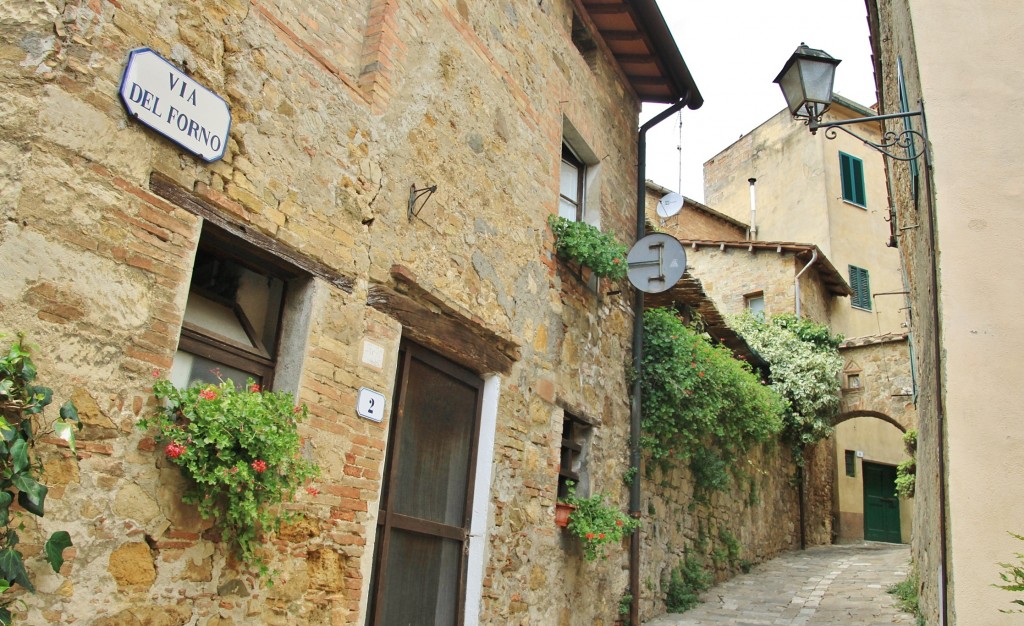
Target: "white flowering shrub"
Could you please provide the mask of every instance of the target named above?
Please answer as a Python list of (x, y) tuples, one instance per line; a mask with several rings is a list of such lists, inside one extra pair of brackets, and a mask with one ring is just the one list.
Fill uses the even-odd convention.
[(832, 431), (831, 420), (838, 411), (840, 400), (840, 375), (843, 363), (837, 347), (843, 338), (832, 333), (826, 326), (790, 315), (780, 315), (767, 320), (746, 313), (730, 318), (730, 325), (742, 335), (749, 345), (769, 363), (771, 371), (771, 387), (785, 399), (788, 405), (784, 417), (784, 435), (792, 444), (799, 458), (801, 449), (830, 435)]

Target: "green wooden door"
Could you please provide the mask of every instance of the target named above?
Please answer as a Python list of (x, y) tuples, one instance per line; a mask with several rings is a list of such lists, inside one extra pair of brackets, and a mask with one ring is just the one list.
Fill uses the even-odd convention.
[(862, 465), (864, 496), (864, 540), (901, 543), (899, 500), (895, 491), (896, 467), (865, 462)]

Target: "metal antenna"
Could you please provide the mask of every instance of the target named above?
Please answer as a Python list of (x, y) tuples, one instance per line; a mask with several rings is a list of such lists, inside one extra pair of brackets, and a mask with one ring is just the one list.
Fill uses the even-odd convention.
[(678, 159), (678, 182), (677, 191), (682, 194), (682, 176), (683, 170), (682, 147), (682, 140), (683, 134), (682, 130), (683, 122), (682, 111), (680, 110), (678, 114), (678, 141), (677, 145)]

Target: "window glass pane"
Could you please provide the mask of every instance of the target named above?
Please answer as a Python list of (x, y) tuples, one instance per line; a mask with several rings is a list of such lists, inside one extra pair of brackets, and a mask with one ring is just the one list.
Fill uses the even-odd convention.
[(394, 529), (391, 533), (386, 569), (387, 573), (381, 608), (381, 623), (388, 625), (431, 624), (448, 625), (456, 623), (461, 560), (461, 542)]
[(752, 296), (747, 298), (747, 308), (753, 316), (763, 319), (765, 316), (765, 301), (763, 296)]
[(241, 322), (234, 310), (227, 306), (209, 299), (193, 291), (189, 293), (184, 316), (184, 320), (197, 325), (213, 333), (223, 336), (250, 347), (254, 347), (252, 342), (247, 335)]
[(262, 377), (227, 366), (194, 354), (179, 350), (174, 355), (170, 376), (170, 380), (176, 387), (184, 388), (189, 386), (196, 381), (218, 384), (220, 379), (231, 380), (235, 383), (236, 387), (240, 387), (246, 383), (247, 379), (251, 378), (258, 383), (262, 383)]
[(577, 221), (577, 206), (561, 197), (559, 203), (559, 216), (572, 221)]
[(283, 281), (243, 269), (240, 278), (236, 299), (256, 333), (258, 334), (266, 349), (273, 353), (275, 344), (284, 286)]
[(400, 444), (397, 461), (398, 481), (395, 494), (391, 496), (394, 511), (401, 514), (460, 527), (464, 524), (466, 498), (469, 478), (470, 454), (476, 421), (477, 399), (476, 389), (414, 358), (407, 376), (416, 383), (407, 386), (408, 397), (403, 400), (404, 409), (399, 430)]
[(231, 260), (217, 256), (208, 249), (201, 247), (197, 254), (191, 284), (185, 320), (247, 346), (253, 346), (235, 307), (240, 310), (251, 327), (254, 334), (271, 355), (274, 350), (284, 288), (284, 281), (251, 270)]
[(579, 168), (563, 159), (561, 162), (560, 181), (560, 194), (571, 201), (579, 203)]

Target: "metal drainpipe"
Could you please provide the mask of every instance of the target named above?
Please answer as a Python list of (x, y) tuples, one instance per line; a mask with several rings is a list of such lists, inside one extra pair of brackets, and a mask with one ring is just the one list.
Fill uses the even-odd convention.
[[(636, 238), (640, 239), (645, 235), (646, 221), (645, 211), (646, 203), (646, 132), (686, 106), (690, 93), (689, 89), (681, 99), (642, 125), (638, 132), (638, 141)], [(633, 383), (630, 416), (630, 467), (635, 468), (630, 488), (630, 515), (638, 520), (641, 516), (640, 507), (641, 503), (640, 448), (639, 443), (641, 432), (641, 382), (639, 374)], [(630, 624), (639, 624), (640, 570), (640, 530), (631, 535), (630, 546), (630, 576), (629, 587), (632, 598), (630, 610)], [(634, 288), (634, 323), (632, 343), (632, 362), (635, 373), (640, 371), (643, 354), (643, 326), (644, 292)]]
[(795, 313), (797, 318), (801, 318), (800, 287), (799, 279), (816, 261), (818, 257), (818, 252), (816, 248), (812, 252), (812, 256), (810, 260), (796, 276), (794, 280), (795, 290)]

